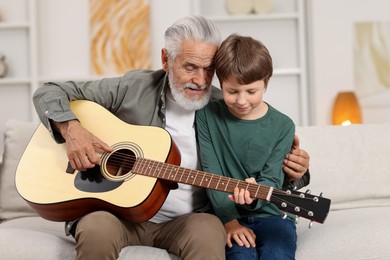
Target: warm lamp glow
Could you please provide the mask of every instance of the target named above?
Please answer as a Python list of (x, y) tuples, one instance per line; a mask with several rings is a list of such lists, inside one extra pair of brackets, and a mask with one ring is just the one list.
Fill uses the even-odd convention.
[(358, 124), (362, 123), (362, 120), (360, 108), (356, 95), (352, 92), (340, 92), (337, 96), (334, 104), (333, 111), (333, 125), (343, 125)]

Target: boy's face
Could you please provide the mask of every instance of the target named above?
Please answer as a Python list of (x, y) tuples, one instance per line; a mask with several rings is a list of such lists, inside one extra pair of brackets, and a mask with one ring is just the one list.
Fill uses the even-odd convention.
[(246, 85), (242, 85), (238, 83), (234, 80), (230, 80), (222, 82), (222, 89), (224, 100), (229, 110), (232, 114), (238, 118), (243, 119), (250, 120), (257, 119), (265, 115), (267, 111), (268, 107), (263, 101), (263, 95), (266, 89), (266, 86), (264, 80), (260, 80)]

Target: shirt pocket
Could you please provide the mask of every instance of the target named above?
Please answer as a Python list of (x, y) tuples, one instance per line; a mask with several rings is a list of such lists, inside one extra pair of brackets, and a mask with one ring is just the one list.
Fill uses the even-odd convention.
[(245, 162), (244, 166), (248, 174), (252, 177), (256, 177), (263, 169), (271, 153), (271, 149), (268, 147), (255, 143), (251, 142), (253, 143), (248, 143), (246, 151)]

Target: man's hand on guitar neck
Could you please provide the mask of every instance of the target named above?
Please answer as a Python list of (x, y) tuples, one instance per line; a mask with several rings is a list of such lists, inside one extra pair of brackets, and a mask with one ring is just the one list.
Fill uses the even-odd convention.
[(307, 152), (300, 148), (299, 139), (297, 135), (295, 135), (293, 145), (290, 154), (286, 155), (286, 157), (283, 163), (283, 170), (288, 176), (290, 180), (291, 181), (298, 180), (302, 178), (303, 176), (307, 171), (309, 167), (310, 156)]
[(86, 169), (91, 168), (100, 163), (100, 155), (97, 151), (104, 152), (111, 152), (112, 148), (108, 145), (95, 136), (82, 126), (78, 120), (71, 120), (64, 122), (53, 122), (53, 125), (66, 141), (67, 155), (70, 163), (73, 169), (81, 171), (85, 171)]

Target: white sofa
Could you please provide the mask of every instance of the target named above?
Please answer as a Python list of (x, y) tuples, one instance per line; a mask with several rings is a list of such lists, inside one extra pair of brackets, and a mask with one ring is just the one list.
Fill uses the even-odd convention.
[[(324, 224), (315, 224), (309, 229), (309, 221), (301, 218), (298, 224), (298, 249), (296, 257), (298, 260), (315, 259), (390, 259), (389, 241), (390, 237), (390, 177), (388, 159), (390, 152), (390, 124), (379, 125), (355, 125), (347, 127), (328, 126), (324, 127), (298, 127), (297, 132), (300, 138), (302, 147), (311, 154), (311, 183), (308, 188), (312, 189), (312, 194), (324, 193), (324, 197), (332, 199), (331, 210)], [(14, 179), (15, 170), (23, 150), (35, 128), (36, 124), (12, 120), (7, 122), (5, 134), (5, 150), (0, 172), (0, 217), (2, 221), (0, 225), (0, 245), (1, 259), (43, 259), (54, 260), (75, 259), (76, 253), (74, 248), (75, 244), (73, 238), (64, 236), (64, 223), (47, 221), (37, 216), (18, 194), (15, 188)], [(148, 247), (132, 246), (123, 249), (119, 259), (177, 259), (177, 257), (169, 254), (164, 250)]]

